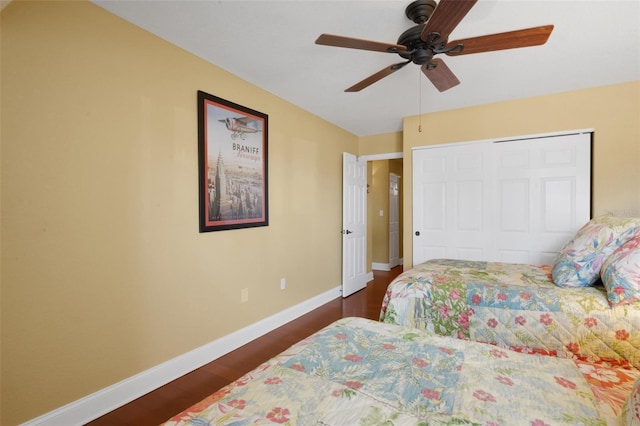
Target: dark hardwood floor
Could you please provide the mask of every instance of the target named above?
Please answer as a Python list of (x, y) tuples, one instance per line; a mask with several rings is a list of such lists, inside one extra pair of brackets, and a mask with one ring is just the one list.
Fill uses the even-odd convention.
[(158, 425), (226, 385), (288, 348), (292, 345), (338, 319), (353, 316), (378, 320), (381, 305), (387, 286), (392, 279), (402, 272), (402, 265), (387, 271), (374, 271), (374, 280), (368, 283), (366, 288), (346, 298), (338, 298), (284, 325), (214, 361), (139, 398), (89, 423), (90, 426), (99, 426)]

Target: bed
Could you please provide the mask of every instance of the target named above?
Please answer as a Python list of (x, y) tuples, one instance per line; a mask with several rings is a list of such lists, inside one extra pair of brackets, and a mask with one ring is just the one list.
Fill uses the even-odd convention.
[(593, 219), (579, 230), (575, 237), (565, 245), (551, 265), (537, 265), (446, 259), (433, 259), (402, 273), (389, 285), (382, 304), (380, 318), (382, 322), (408, 326), (448, 336), (488, 343), (524, 352), (532, 352), (612, 365), (640, 367), (640, 218), (614, 218), (606, 216)]
[(251, 372), (167, 421), (164, 426), (229, 424), (238, 425), (270, 424), (327, 425), (439, 425), (450, 424), (515, 425), (631, 425), (640, 423), (640, 370), (540, 355), (524, 354), (487, 344), (440, 336), (412, 328), (382, 323), (362, 318), (345, 318), (328, 326), (263, 364)]

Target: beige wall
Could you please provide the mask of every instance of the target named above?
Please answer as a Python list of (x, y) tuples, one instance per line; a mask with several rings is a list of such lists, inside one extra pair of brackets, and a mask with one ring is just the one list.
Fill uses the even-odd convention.
[(374, 155), (381, 154), (398, 153), (403, 151), (403, 136), (402, 132), (393, 132), (384, 134), (364, 136), (359, 138), (359, 155)]
[(367, 249), (366, 270), (368, 273), (372, 271), (373, 253), (373, 232), (374, 232), (372, 224), (373, 222), (373, 197), (371, 196), (371, 192), (373, 180), (373, 162), (368, 160), (367, 165), (367, 234)]
[[(2, 425), (25, 421), (73, 401), (338, 286), (341, 281), (341, 211), (342, 151), (358, 153), (358, 138), (86, 2), (12, 2), (2, 11), (1, 222)], [(198, 234), (197, 89), (269, 114), (269, 193), (270, 223), (268, 227)], [(240, 304), (240, 288), (249, 288), (249, 303)], [(278, 289), (281, 277), (287, 278), (287, 290)]]
[[(420, 146), (488, 139), (590, 128), (594, 129), (593, 156), (593, 185), (592, 190), (593, 214), (597, 215), (609, 212), (619, 215), (631, 215), (640, 216), (640, 81), (513, 101), (463, 109), (422, 115), (422, 132), (418, 132), (419, 116), (404, 118), (404, 194), (411, 194), (411, 148)], [(404, 268), (412, 266), (412, 202), (411, 197), (406, 196), (404, 206)]]

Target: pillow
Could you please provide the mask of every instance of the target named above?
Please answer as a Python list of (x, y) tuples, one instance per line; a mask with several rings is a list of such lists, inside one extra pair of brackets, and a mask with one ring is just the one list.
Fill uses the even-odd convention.
[(607, 291), (607, 296), (611, 306), (616, 306), (634, 302), (640, 299), (640, 231), (637, 231), (630, 239), (612, 253), (604, 262), (602, 266), (601, 277), (604, 285)]
[(640, 226), (640, 218), (623, 218), (608, 216), (600, 216), (591, 220), (581, 228), (573, 238), (559, 252), (552, 263), (552, 274), (553, 280), (559, 287), (584, 287), (592, 285), (598, 280), (601, 267), (605, 259), (617, 248), (627, 241)]
[(630, 395), (623, 406), (621, 416), (626, 425), (640, 425), (640, 376), (635, 382), (633, 389)]

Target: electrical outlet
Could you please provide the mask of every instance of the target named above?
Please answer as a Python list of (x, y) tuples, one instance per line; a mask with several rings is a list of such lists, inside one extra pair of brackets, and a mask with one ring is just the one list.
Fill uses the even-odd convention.
[(281, 290), (285, 290), (286, 288), (286, 278), (281, 278), (280, 283), (280, 288)]
[(249, 292), (248, 288), (244, 288), (242, 289), (241, 290), (240, 301), (241, 303), (245, 303), (248, 302), (249, 298)]

